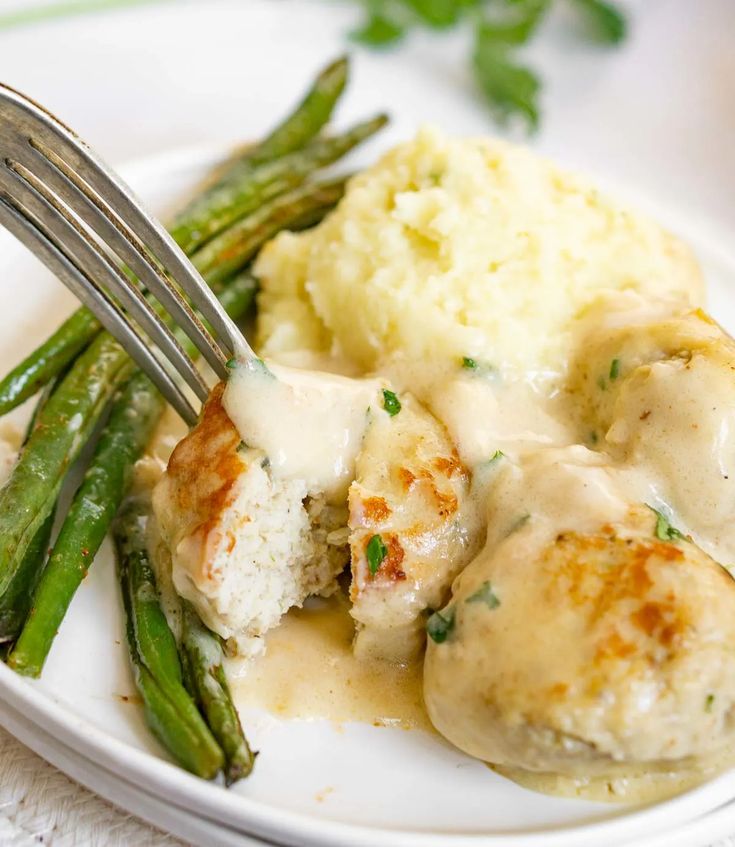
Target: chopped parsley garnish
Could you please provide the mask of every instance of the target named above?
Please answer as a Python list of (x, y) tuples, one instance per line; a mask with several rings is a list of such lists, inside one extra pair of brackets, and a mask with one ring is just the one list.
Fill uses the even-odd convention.
[(507, 536), (509, 536), (522, 528), (530, 519), (530, 514), (526, 513), (518, 518), (511, 526), (508, 531)]
[(461, 366), (464, 370), (472, 372), (473, 375), (480, 378), (496, 380), (500, 378), (500, 373), (494, 365), (486, 361), (467, 356), (463, 356), (461, 360)]
[(370, 539), (366, 547), (366, 551), (369, 573), (374, 576), (377, 572), (388, 553), (387, 548), (379, 534), (375, 534)]
[(596, 431), (592, 430), (589, 435), (589, 440), (592, 445), (593, 445), (597, 444), (598, 440), (598, 435)]
[(470, 603), (482, 602), (486, 604), (489, 609), (496, 609), (500, 604), (500, 600), (495, 593), (489, 580), (484, 582), (478, 590), (468, 597), (465, 602)]
[(492, 457), (491, 457), (488, 464), (493, 464), (500, 460), (500, 459), (506, 457), (502, 450), (496, 450)]
[(234, 369), (237, 367), (238, 363), (237, 359), (235, 357), (228, 359), (225, 364), (226, 368), (230, 369)]
[(237, 452), (241, 453), (244, 452), (249, 449), (249, 445), (243, 440), (241, 440), (236, 448)]
[(657, 517), (655, 529), (655, 536), (660, 540), (664, 541), (689, 540), (682, 532), (672, 525), (670, 521), (666, 515), (648, 504), (646, 504)]
[(617, 379), (620, 373), (620, 358), (614, 358), (611, 363), (610, 367), (609, 376), (610, 381), (613, 381)]
[(271, 378), (274, 379), (276, 378), (264, 360), (258, 357), (254, 357), (247, 360), (247, 367), (250, 371), (262, 374)]
[(426, 629), (429, 636), (435, 643), (440, 644), (445, 642), (455, 626), (455, 609), (446, 609), (442, 612), (438, 611), (433, 613), (427, 622)]
[(715, 695), (711, 693), (707, 695), (705, 702), (705, 712), (710, 713), (713, 707), (715, 699)]
[(401, 410), (401, 404), (397, 396), (394, 392), (387, 389), (383, 389), (383, 409), (392, 417), (398, 414)]

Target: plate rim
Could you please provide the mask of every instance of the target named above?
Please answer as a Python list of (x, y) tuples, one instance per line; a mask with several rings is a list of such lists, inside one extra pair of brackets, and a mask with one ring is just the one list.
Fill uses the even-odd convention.
[[(467, 847), (512, 847), (569, 847), (573, 844), (612, 844), (644, 835), (654, 835), (703, 816), (726, 804), (735, 797), (735, 772), (724, 775), (660, 803), (648, 805), (605, 821), (531, 829), (525, 832), (462, 833), (429, 832), (360, 826), (291, 811), (226, 790), (220, 785), (201, 780), (176, 765), (118, 739), (77, 715), (66, 704), (55, 700), (33, 681), (22, 678), (5, 665), (0, 665), (0, 712), (4, 712), (3, 706), (15, 709), (41, 730), (50, 734), (62, 745), (113, 774), (125, 773), (125, 779), (167, 802), (189, 810), (247, 834), (289, 844), (344, 847), (374, 847), (378, 842), (398, 847), (446, 847), (451, 844)], [(701, 803), (701, 794), (708, 798), (706, 803)]]

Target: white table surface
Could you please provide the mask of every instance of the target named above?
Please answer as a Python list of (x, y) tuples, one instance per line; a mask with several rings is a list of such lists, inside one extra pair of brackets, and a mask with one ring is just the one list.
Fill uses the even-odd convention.
[(151, 827), (103, 800), (79, 785), (29, 750), (4, 730), (0, 728), (0, 846), (5, 847), (36, 847), (40, 844), (56, 847), (82, 847), (89, 845), (101, 847), (184, 847), (182, 842)]

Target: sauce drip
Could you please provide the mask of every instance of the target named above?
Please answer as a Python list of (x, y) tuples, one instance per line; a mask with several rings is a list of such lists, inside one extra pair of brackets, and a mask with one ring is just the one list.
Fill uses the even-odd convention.
[(253, 705), (279, 716), (294, 719), (328, 719), (339, 723), (352, 721), (411, 729), (432, 729), (423, 704), (421, 664), (395, 665), (386, 662), (357, 660), (352, 651), (354, 624), (349, 614), (348, 600), (341, 591), (327, 599), (312, 599), (301, 609), (293, 608), (283, 619), (280, 625), (266, 634), (266, 652), (234, 669), (230, 684), (238, 706)]
[(225, 410), (247, 445), (261, 449), (267, 455), (272, 473), (278, 477), (303, 479), (310, 494), (324, 493), (331, 503), (346, 499), (348, 487), (354, 476), (355, 461), (367, 423), (368, 408), (377, 406), (380, 382), (372, 379), (351, 379), (330, 373), (302, 370), (271, 364), (238, 361), (228, 380), (223, 399)]

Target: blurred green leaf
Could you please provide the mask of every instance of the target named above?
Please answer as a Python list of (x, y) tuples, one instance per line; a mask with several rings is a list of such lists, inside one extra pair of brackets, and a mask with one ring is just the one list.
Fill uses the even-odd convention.
[(539, 121), (538, 97), (540, 90), (540, 80), (532, 70), (515, 62), (507, 45), (497, 39), (496, 31), (482, 24), (476, 28), (473, 58), (473, 68), (477, 82), (491, 110), (500, 122), (506, 122), (512, 115), (519, 115), (525, 120), (530, 131), (537, 129)]
[(575, 0), (576, 4), (584, 14), (586, 18), (587, 28), (595, 40), (609, 44), (619, 44), (627, 36), (627, 21), (622, 11), (617, 8), (611, 3), (600, 0)]
[[(358, 0), (366, 15), (365, 23), (351, 35), (355, 40), (369, 46), (380, 47), (392, 45), (401, 40), (411, 28), (420, 27), (442, 30), (457, 26), (466, 21), (474, 27), (474, 45), (471, 62), (476, 82), (496, 119), (502, 123), (515, 116), (522, 117), (530, 131), (539, 125), (539, 98), (541, 86), (539, 77), (519, 59), (518, 50), (533, 40), (539, 25), (556, 0)], [(623, 12), (608, 0), (564, 0), (573, 5), (579, 13), (587, 34), (600, 43), (617, 44), (627, 35), (627, 23)]]
[(430, 27), (437, 29), (444, 29), (455, 25), (468, 7), (459, 0), (406, 0), (407, 4), (411, 7), (421, 21)]
[(499, 2), (485, 2), (485, 13), (481, 26), (483, 30), (483, 40), (487, 43), (493, 41), (509, 46), (521, 46), (529, 41), (543, 17), (550, 8), (551, 0), (503, 0)]
[(405, 34), (405, 26), (375, 11), (368, 18), (363, 25), (351, 33), (352, 39), (367, 46), (382, 47), (394, 44), (401, 40)]

